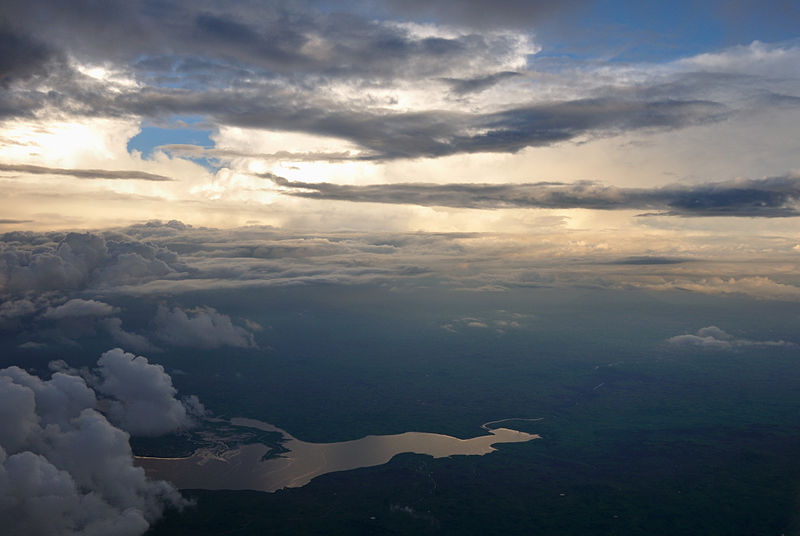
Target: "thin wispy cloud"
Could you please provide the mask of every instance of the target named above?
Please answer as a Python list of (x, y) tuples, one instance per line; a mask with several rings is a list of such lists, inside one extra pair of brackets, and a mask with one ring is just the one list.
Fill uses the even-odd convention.
[(375, 185), (344, 185), (325, 182), (310, 182), (292, 181), (270, 173), (260, 175), (272, 181), (293, 196), (329, 200), (485, 209), (522, 208), (621, 210), (659, 210), (658, 215), (760, 217), (787, 217), (800, 215), (796, 207), (800, 194), (800, 178), (792, 176), (682, 186), (678, 185), (651, 189), (637, 188), (621, 188), (590, 182), (568, 184), (555, 182), (499, 184), (463, 183), (440, 184), (406, 183)]
[(123, 170), (81, 169), (56, 168), (25, 164), (14, 164), (0, 163), (0, 172), (29, 174), (40, 175), (52, 175), (67, 176), (79, 179), (130, 180), (160, 181), (173, 181), (170, 177), (157, 174), (139, 171)]

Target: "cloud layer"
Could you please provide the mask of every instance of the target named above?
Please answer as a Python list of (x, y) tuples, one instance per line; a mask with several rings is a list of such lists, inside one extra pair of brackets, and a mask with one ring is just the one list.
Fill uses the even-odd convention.
[[(720, 239), (718, 233), (680, 233), (682, 218), (661, 218), (678, 231), (645, 230), (639, 238), (620, 230), (565, 229), (565, 217), (543, 219), (536, 230), (526, 234), (432, 233), (294, 232), (266, 227), (231, 229), (194, 228), (177, 222), (143, 224), (97, 233), (8, 233), (0, 236), (0, 293), (5, 297), (0, 309), (0, 329), (18, 329), (23, 325), (76, 330), (82, 325), (109, 332), (119, 344), (141, 351), (153, 351), (152, 343), (209, 349), (224, 346), (255, 348), (253, 330), (246, 321), (207, 307), (187, 307), (165, 300), (182, 292), (255, 286), (380, 284), (394, 286), (436, 285), (445, 288), (502, 291), (524, 286), (593, 286), (618, 289), (633, 288), (713, 294), (741, 294), (776, 300), (800, 300), (800, 279), (788, 268), (796, 257), (797, 239), (766, 234), (740, 242), (737, 228), (731, 228), (733, 239)], [(161, 307), (155, 307), (148, 331), (131, 332), (124, 328), (125, 310), (108, 314), (115, 302), (107, 297), (122, 294), (163, 296)], [(749, 219), (741, 231), (756, 225)], [(764, 224), (773, 225), (773, 219), (763, 218)], [(69, 316), (91, 312), (94, 316)]]

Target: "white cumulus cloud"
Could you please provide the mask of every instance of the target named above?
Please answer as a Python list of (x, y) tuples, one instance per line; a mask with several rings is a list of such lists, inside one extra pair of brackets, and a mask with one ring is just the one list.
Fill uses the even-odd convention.
[(185, 310), (178, 307), (168, 308), (164, 306), (160, 306), (155, 317), (156, 335), (166, 343), (178, 346), (184, 346), (200, 348), (215, 348), (226, 346), (245, 348), (256, 346), (252, 333), (243, 327), (234, 325), (230, 317), (220, 313), (210, 307), (200, 307), (193, 309)]
[(0, 522), (4, 534), (11, 536), (99, 536), (110, 535), (133, 536), (143, 534), (152, 522), (160, 517), (166, 505), (181, 506), (186, 503), (174, 488), (166, 482), (148, 480), (142, 468), (134, 466), (128, 433), (114, 426), (96, 409), (97, 401), (94, 392), (81, 377), (57, 372), (47, 381), (16, 367), (0, 369)]
[(146, 357), (133, 355), (119, 348), (115, 348), (104, 353), (98, 361), (98, 379), (93, 384), (97, 392), (110, 398), (107, 413), (110, 420), (115, 424), (135, 435), (158, 435), (193, 426), (195, 417), (204, 414), (204, 408), (195, 397), (184, 403), (175, 398), (177, 391), (173, 385), (171, 378), (160, 365), (150, 363)]
[(666, 342), (671, 345), (679, 347), (696, 347), (714, 349), (731, 349), (740, 347), (755, 346), (793, 346), (793, 343), (784, 340), (772, 341), (757, 341), (734, 337), (716, 326), (710, 326), (699, 329), (695, 334), (685, 334), (676, 336), (669, 338)]

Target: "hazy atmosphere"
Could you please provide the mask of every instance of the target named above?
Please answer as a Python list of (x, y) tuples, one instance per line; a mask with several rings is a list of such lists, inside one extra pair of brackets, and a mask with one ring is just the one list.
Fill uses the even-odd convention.
[(800, 31), (800, 6), (796, 2), (458, 1), (86, 1), (9, 1), (0, 11), (0, 522), (11, 535), (341, 534), (800, 534)]

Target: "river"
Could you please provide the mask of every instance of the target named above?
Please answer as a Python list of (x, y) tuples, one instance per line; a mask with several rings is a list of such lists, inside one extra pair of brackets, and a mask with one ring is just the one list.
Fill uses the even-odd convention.
[(136, 457), (136, 464), (144, 468), (149, 477), (170, 481), (180, 489), (237, 490), (251, 490), (271, 492), (284, 488), (303, 486), (316, 477), (328, 473), (385, 464), (398, 454), (405, 453), (423, 454), (438, 458), (456, 455), (483, 455), (494, 451), (494, 444), (525, 442), (540, 438), (540, 436), (507, 428), (489, 428), (488, 425), (514, 419), (488, 422), (482, 426), (489, 434), (466, 439), (431, 433), (413, 432), (391, 435), (371, 435), (355, 440), (332, 443), (312, 443), (299, 440), (284, 430), (270, 424), (248, 418), (234, 418), (229, 421), (234, 425), (281, 433), (284, 438), (283, 445), (288, 451), (280, 456), (262, 460), (269, 448), (262, 444), (249, 444), (221, 453), (201, 448), (191, 456), (184, 458), (162, 458)]

